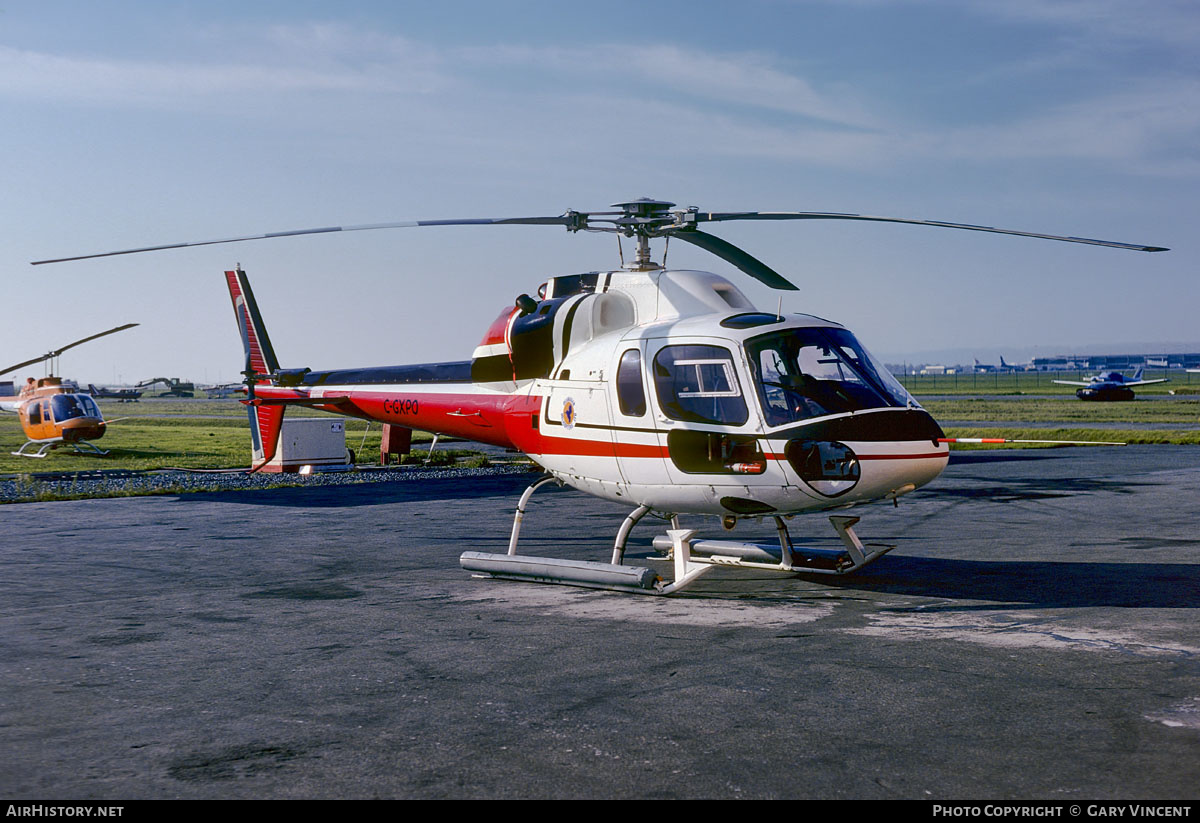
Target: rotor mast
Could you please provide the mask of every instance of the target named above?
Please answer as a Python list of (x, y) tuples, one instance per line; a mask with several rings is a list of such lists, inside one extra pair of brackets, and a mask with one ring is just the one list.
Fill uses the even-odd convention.
[(623, 267), (635, 271), (654, 271), (664, 267), (651, 259), (650, 238), (661, 226), (673, 224), (676, 220), (670, 210), (675, 204), (671, 202), (646, 198), (640, 198), (636, 200), (612, 204), (612, 208), (622, 208), (623, 216), (613, 221), (617, 226), (618, 231), (628, 237), (636, 237), (637, 244), (634, 262)]

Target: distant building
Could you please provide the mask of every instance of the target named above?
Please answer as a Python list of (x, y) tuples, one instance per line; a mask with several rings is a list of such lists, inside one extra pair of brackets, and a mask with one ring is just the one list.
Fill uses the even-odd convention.
[(1112, 370), (1122, 371), (1135, 369), (1139, 366), (1147, 366), (1151, 368), (1200, 368), (1200, 353), (1157, 353), (1086, 355), (1063, 355), (1041, 358), (1033, 358), (1034, 368), (1039, 371), (1054, 371), (1077, 370), (1095, 371)]

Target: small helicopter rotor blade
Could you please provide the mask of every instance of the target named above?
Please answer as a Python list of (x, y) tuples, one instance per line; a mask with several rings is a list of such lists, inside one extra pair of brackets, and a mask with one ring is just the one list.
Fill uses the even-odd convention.
[(417, 227), (463, 225), (562, 225), (574, 231), (586, 226), (586, 214), (568, 211), (565, 215), (542, 217), (491, 218), (402, 221), (372, 224), (301, 229), (211, 240), (168, 244), (59, 258), (32, 261), (32, 265), (38, 265), (156, 251), (276, 238), (329, 233)]
[(65, 351), (86, 342), (139, 325), (135, 323), (129, 323), (73, 342), (39, 357), (28, 360), (6, 368), (0, 371), (0, 375), (6, 374), (29, 365), (33, 365), (58, 356)]
[(69, 349), (82, 344), (101, 337), (128, 329), (140, 325), (137, 323), (128, 323), (88, 337), (70, 343), (52, 352), (47, 356), (57, 356)]
[(845, 220), (910, 224), (1003, 234), (1148, 252), (1169, 251), (1164, 247), (1152, 246), (1069, 236), (1062, 236), (954, 222), (873, 216), (848, 213), (802, 212), (741, 212), (711, 213), (697, 212), (695, 216), (695, 222), (710, 222), (740, 220)]
[(46, 355), (22, 362), (4, 369), (0, 370), (0, 376), (22, 368), (26, 366), (37, 364), (51, 358), (54, 355)]
[(696, 230), (666, 232), (667, 235), (690, 243), (710, 252), (735, 266), (750, 276), (773, 288), (783, 290), (799, 290), (796, 286), (768, 266), (740, 248), (718, 237)]

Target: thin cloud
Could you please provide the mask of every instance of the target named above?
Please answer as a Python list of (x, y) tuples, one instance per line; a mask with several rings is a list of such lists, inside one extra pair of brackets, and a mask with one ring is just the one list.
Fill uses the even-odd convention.
[(778, 66), (776, 61), (766, 55), (751, 53), (725, 54), (710, 53), (669, 44), (630, 47), (622, 45), (606, 44), (571, 48), (553, 47), (501, 46), (460, 50), (457, 57), (476, 66), (526, 66), (549, 71), (556, 77), (568, 76), (578, 83), (628, 88), (630, 83), (651, 93), (683, 94), (695, 100), (735, 104), (808, 117), (838, 125), (872, 129), (878, 125), (865, 107), (851, 101), (844, 89), (821, 93), (808, 81)]
[(1157, 0), (1147, 3), (1131, 3), (1126, 0), (1006, 0), (1006, 2), (965, 6), (973, 12), (1013, 20), (1052, 24), (1107, 41), (1118, 40), (1183, 47), (1192, 50), (1200, 35), (1200, 18), (1193, 0)]
[[(395, 59), (390, 62), (365, 61), (357, 66), (344, 60), (328, 60), (315, 53), (303, 62), (288, 60), (254, 63), (149, 60), (61, 55), (0, 46), (0, 95), (45, 101), (66, 101), (107, 104), (187, 106), (188, 101), (222, 96), (294, 93), (426, 94), (445, 87), (445, 79), (426, 65)], [(280, 42), (278, 31), (273, 40)]]
[(1194, 152), (1181, 149), (1200, 143), (1200, 83), (1188, 82), (1165, 88), (1150, 87), (1057, 107), (1050, 112), (1015, 121), (916, 137), (915, 144), (927, 153), (976, 158), (1085, 159), (1125, 166), (1124, 171), (1158, 174), (1196, 174), (1200, 167)]

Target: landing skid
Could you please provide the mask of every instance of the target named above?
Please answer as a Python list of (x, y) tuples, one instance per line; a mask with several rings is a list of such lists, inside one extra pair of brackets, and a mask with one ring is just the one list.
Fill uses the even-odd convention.
[[(77, 454), (103, 456), (109, 454), (108, 450), (101, 450), (89, 441), (81, 441), (69, 444), (62, 440), (46, 441), (39, 441), (29, 440), (16, 451), (10, 453), (10, 455), (34, 458), (44, 458), (54, 449), (67, 445), (71, 445)], [(37, 452), (25, 450), (29, 447), (41, 445)]]
[(537, 489), (550, 482), (562, 483), (549, 475), (540, 479), (525, 490), (517, 506), (507, 554), (467, 552), (460, 556), (460, 565), (477, 576), (595, 588), (643, 594), (668, 595), (681, 591), (716, 567), (736, 567), (792, 573), (843, 575), (858, 570), (892, 550), (895, 546), (862, 543), (852, 529), (861, 518), (835, 515), (828, 518), (845, 546), (841, 549), (823, 549), (794, 546), (782, 517), (774, 517), (779, 537), (779, 545), (717, 540), (692, 540), (697, 530), (680, 528), (677, 515), (671, 517), (672, 529), (654, 539), (654, 547), (666, 555), (658, 559), (674, 562), (674, 581), (665, 581), (651, 569), (623, 564), (625, 544), (632, 529), (651, 509), (642, 505), (627, 516), (617, 535), (610, 563), (579, 561), (518, 555), (516, 551), (522, 523), (530, 498)]

